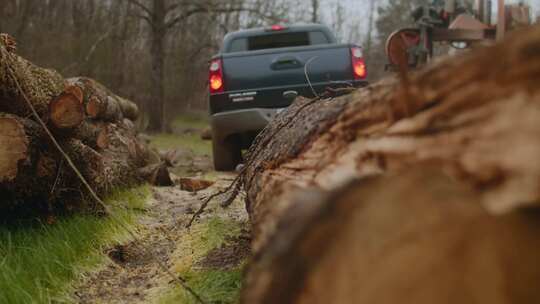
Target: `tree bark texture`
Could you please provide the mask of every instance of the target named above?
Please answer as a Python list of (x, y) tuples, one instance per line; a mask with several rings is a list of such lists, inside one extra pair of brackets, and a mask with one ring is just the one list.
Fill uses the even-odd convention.
[(514, 33), (500, 45), (476, 50), (458, 57), (447, 58), (401, 79), (387, 79), (344, 97), (311, 100), (299, 99), (262, 132), (249, 152), (242, 179), (247, 195), (247, 207), (252, 225), (254, 255), (248, 271), (242, 294), (242, 303), (471, 303), (482, 302), (499, 303), (536, 302), (540, 300), (536, 288), (540, 282), (540, 266), (535, 258), (540, 252), (540, 243), (537, 237), (540, 227), (540, 161), (540, 26)]
[(31, 116), (31, 112), (26, 103), (23, 96), (27, 97), (35, 108), (38, 113), (42, 118), (46, 119), (49, 112), (49, 103), (63, 92), (65, 87), (64, 80), (60, 74), (55, 71), (39, 67), (34, 65), (30, 62), (8, 51), (3, 41), (1, 42), (0, 53), (0, 111), (11, 113), (25, 117)]

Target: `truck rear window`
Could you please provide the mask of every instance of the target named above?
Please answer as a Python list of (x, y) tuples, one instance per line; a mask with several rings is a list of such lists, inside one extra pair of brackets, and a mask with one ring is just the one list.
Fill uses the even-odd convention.
[(252, 51), (277, 48), (305, 46), (331, 43), (323, 32), (317, 31), (313, 31), (311, 32), (299, 32), (279, 33), (262, 35), (236, 39), (231, 42), (228, 52)]

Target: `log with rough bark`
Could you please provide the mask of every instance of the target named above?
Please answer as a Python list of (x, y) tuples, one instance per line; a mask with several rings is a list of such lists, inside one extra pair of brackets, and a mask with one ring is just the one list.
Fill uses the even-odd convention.
[[(2, 202), (0, 208), (10, 208), (18, 205), (31, 206), (45, 205), (69, 198), (77, 198), (83, 190), (78, 179), (67, 165), (63, 165), (64, 161), (59, 153), (52, 145), (40, 125), (33, 121), (9, 114), (0, 114), (0, 192), (2, 196)], [(100, 179), (99, 175), (104, 169), (103, 159), (98, 153), (78, 140), (70, 140), (62, 143), (62, 147), (71, 157), (91, 183), (98, 186)], [(76, 194), (72, 196), (65, 196), (66, 189)]]
[[(55, 164), (45, 153), (47, 143), (43, 132), (38, 124), (30, 120), (13, 115), (0, 113), (0, 192), (4, 201), (11, 197), (16, 197), (20, 200), (25, 198), (32, 197), (34, 192), (41, 192), (46, 191), (47, 184), (50, 184), (55, 172)], [(7, 195), (7, 193), (16, 193), (16, 195)], [(32, 184), (32, 188), (27, 187)]]
[(83, 143), (97, 150), (101, 150), (105, 149), (109, 147), (109, 124), (100, 122), (85, 121), (75, 130), (72, 137), (80, 139)]
[(241, 179), (247, 194), (247, 207), (253, 227), (253, 258), (249, 267), (242, 294), (244, 303), (539, 303), (540, 266), (536, 258), (540, 253), (540, 212), (540, 84), (540, 26), (514, 33), (502, 44), (442, 60), (401, 80), (388, 79), (344, 97), (320, 100), (299, 99), (264, 130), (248, 153), (246, 168)]
[(92, 79), (84, 77), (66, 79), (70, 85), (78, 86), (83, 91), (83, 97), (87, 115), (92, 118), (109, 121), (119, 121), (125, 118), (133, 121), (137, 119), (138, 115), (138, 107), (132, 102), (113, 93), (100, 83)]
[(17, 47), (17, 45), (16, 41), (13, 37), (8, 34), (4, 33), (0, 33), (0, 40), (5, 46), (7, 51), (11, 53), (16, 51)]
[(63, 92), (65, 87), (63, 77), (56, 71), (39, 67), (6, 49), (5, 42), (0, 41), (0, 112), (6, 112), (25, 117), (31, 116), (31, 112), (26, 103), (25, 95), (42, 118), (47, 118), (49, 110), (49, 103)]
[[(0, 209), (17, 207), (19, 205), (26, 207), (37, 208), (45, 206), (61, 210), (69, 204), (93, 202), (84, 200), (91, 197), (82, 182), (69, 165), (62, 154), (52, 145), (40, 126), (31, 120), (8, 114), (1, 114), (0, 119), (0, 194), (2, 198)], [(110, 132), (106, 133), (106, 148), (95, 149), (82, 140), (74, 138), (68, 138), (59, 142), (62, 148), (75, 164), (82, 175), (96, 193), (102, 197), (116, 189), (133, 185), (144, 181), (145, 177), (140, 175), (138, 169), (147, 166), (149, 162), (148, 151), (132, 135), (128, 135), (126, 130), (109, 124)], [(97, 147), (102, 146), (98, 138)]]
[[(96, 205), (84, 183), (69, 164), (65, 156), (71, 159), (84, 179), (98, 196), (103, 197), (113, 190), (146, 181), (139, 170), (162, 160), (156, 159), (155, 152), (137, 138), (137, 130), (132, 120), (137, 118), (137, 105), (114, 94), (102, 85), (88, 78), (64, 80), (58, 73), (36, 66), (15, 54), (15, 44), (11, 37), (0, 34), (0, 215), (12, 216), (12, 212), (67, 210), (77, 207), (94, 209)], [(28, 102), (35, 109), (65, 154), (58, 149), (49, 135), (32, 112)], [(166, 168), (155, 175), (161, 180), (169, 178)], [(94, 110), (92, 99), (100, 99)]]
[(40, 117), (54, 130), (74, 129), (81, 124), (85, 117), (80, 90), (75, 87), (66, 87), (65, 82), (61, 75), (53, 70), (41, 68), (15, 54), (13, 48), (6, 39), (0, 39), (0, 111), (30, 118), (32, 111), (28, 103), (32, 105)]
[[(63, 145), (71, 158), (73, 159), (92, 188), (99, 196), (103, 196), (117, 189), (131, 186), (138, 183), (143, 182), (145, 177), (140, 175), (139, 169), (148, 166), (150, 162), (149, 148), (140, 142), (131, 134), (131, 130), (126, 129), (121, 126), (109, 123), (103, 131), (106, 131), (104, 140), (106, 144), (106, 148), (100, 148), (99, 138), (96, 144), (98, 148), (94, 149), (82, 140), (73, 138), (65, 142)], [(72, 175), (74, 180), (84, 195), (87, 190), (80, 183), (78, 177)], [(70, 188), (66, 186), (62, 188)]]

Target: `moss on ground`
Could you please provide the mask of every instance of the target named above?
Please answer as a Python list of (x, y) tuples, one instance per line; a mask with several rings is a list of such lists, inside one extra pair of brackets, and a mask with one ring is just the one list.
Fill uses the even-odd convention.
[[(126, 241), (127, 235), (119, 223), (110, 217), (98, 217), (91, 215), (78, 215), (67, 218), (60, 219), (53, 224), (38, 223), (30, 226), (21, 224), (0, 228), (0, 303), (16, 304), (21, 303), (70, 303), (74, 301), (69, 296), (72, 292), (73, 285), (81, 274), (98, 266), (105, 261), (104, 248)], [(138, 215), (136, 210), (143, 209), (150, 194), (150, 189), (147, 185), (130, 190), (120, 191), (112, 195), (107, 201), (113, 208), (117, 217), (124, 225), (133, 226)]]
[[(242, 275), (242, 270), (239, 268), (231, 270), (204, 270), (187, 272), (183, 274), (189, 285), (192, 288), (206, 300), (210, 303), (234, 303), (238, 302), (238, 294), (241, 287)], [(159, 304), (186, 304), (197, 303), (194, 299), (183, 290), (179, 288), (175, 288), (158, 301)]]
[[(190, 233), (183, 236), (173, 258), (173, 271), (185, 279), (187, 284), (192, 288), (207, 301), (211, 303), (237, 303), (242, 279), (242, 272), (243, 264), (229, 269), (206, 269), (198, 263), (211, 251), (224, 245), (231, 239), (240, 235), (242, 228), (242, 224), (236, 221), (215, 217), (196, 224), (191, 228)], [(176, 286), (165, 292), (158, 302), (160, 304), (169, 304), (176, 303), (189, 304), (197, 302), (184, 290)]]

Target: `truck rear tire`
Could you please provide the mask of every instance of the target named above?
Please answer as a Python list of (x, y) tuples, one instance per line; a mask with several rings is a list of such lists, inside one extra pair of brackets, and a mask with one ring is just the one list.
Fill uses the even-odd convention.
[(214, 167), (216, 171), (235, 171), (236, 167), (241, 161), (241, 150), (240, 145), (236, 143), (232, 140), (227, 140), (223, 142), (219, 142), (213, 138), (212, 142), (213, 152), (213, 159)]

